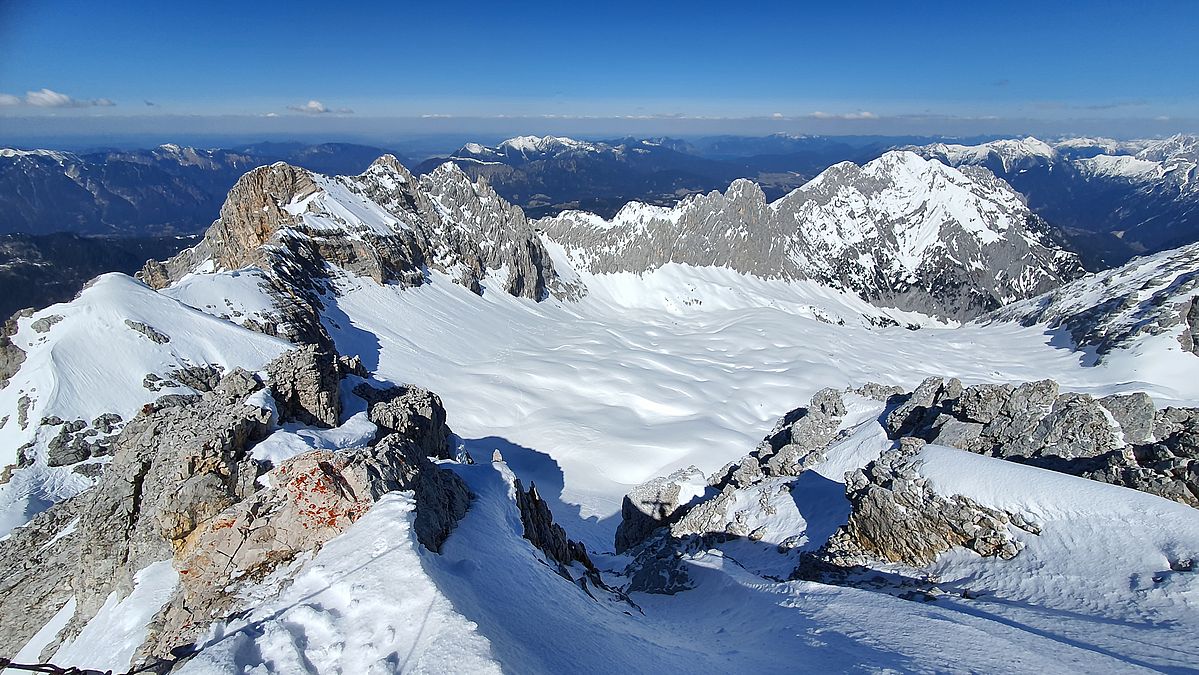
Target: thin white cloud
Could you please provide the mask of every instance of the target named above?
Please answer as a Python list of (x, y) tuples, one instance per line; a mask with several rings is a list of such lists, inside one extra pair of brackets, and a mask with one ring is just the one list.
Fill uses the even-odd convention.
[(820, 111), (814, 111), (806, 116), (811, 119), (834, 120), (873, 120), (878, 119), (878, 115), (868, 111), (861, 111), (849, 113), (841, 113), (839, 114)]
[(21, 98), (10, 94), (0, 93), (0, 107), (13, 107), (21, 104)]
[[(68, 95), (45, 88), (35, 91), (28, 91), (23, 99), (8, 95), (3, 95), (4, 105), (23, 105), (42, 108), (74, 108), (97, 107), (110, 107), (116, 104), (108, 98), (86, 99), (76, 99)], [(16, 102), (7, 102), (14, 98)]]
[(297, 112), (316, 115), (333, 113), (342, 114), (352, 114), (353, 110), (346, 108), (332, 109), (328, 107), (320, 100), (309, 100), (305, 105), (298, 105), (288, 106), (288, 109)]

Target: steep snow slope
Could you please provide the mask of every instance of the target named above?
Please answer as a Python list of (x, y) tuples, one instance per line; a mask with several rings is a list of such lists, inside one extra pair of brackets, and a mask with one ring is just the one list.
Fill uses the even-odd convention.
[[(1010, 305), (994, 313), (990, 318), (1005, 321), (1018, 321), (1026, 325), (1040, 324), (1051, 330), (1063, 331), (1077, 347), (1088, 350), (1101, 357), (1121, 346), (1142, 350), (1155, 343), (1163, 351), (1185, 350), (1195, 352), (1195, 334), (1199, 327), (1199, 313), (1191, 309), (1196, 292), (1199, 288), (1199, 243), (1136, 259), (1121, 267), (1091, 275), (1036, 298)], [(1139, 364), (1147, 368), (1155, 367), (1161, 362), (1147, 357)]]

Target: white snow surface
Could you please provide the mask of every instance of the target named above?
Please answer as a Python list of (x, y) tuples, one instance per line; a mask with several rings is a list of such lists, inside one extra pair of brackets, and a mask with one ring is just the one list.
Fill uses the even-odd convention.
[(1005, 323), (919, 330), (866, 328), (860, 320), (838, 325), (813, 318), (816, 313), (851, 319), (858, 308), (851, 297), (801, 284), (756, 280), (728, 270), (671, 265), (642, 275), (581, 275), (590, 292), (581, 301), (530, 303), (490, 289), (480, 298), (435, 272), (431, 284), (407, 290), (343, 276), (330, 310), (338, 319), (325, 322), (341, 353), (359, 354), (380, 380), (426, 386), (443, 397), (451, 425), (475, 458), (487, 458), (498, 448), (519, 476), (534, 479), (570, 532), (594, 550), (610, 550), (621, 500), (631, 486), (694, 464), (708, 474), (752, 448), (780, 416), (824, 387), (859, 386), (869, 381), (915, 387), (925, 376), (958, 376), (966, 383), (1030, 381), (1052, 376), (1067, 390), (1101, 394), (1146, 390), (1161, 404), (1194, 405), (1199, 399), (1199, 365), (1164, 334), (1160, 342), (1138, 343), (1136, 352), (1110, 354), (1103, 364), (1083, 368), (1084, 354), (1059, 347), (1056, 333)]
[(178, 575), (170, 561), (159, 561), (144, 568), (135, 575), (135, 587), (128, 597), (119, 598), (114, 590), (96, 615), (87, 624), (76, 638), (62, 645), (50, 660), (55, 663), (68, 663), (77, 667), (105, 671), (123, 672), (129, 668), (135, 651), (146, 640), (148, 624), (170, 598), (178, 581)]
[(179, 671), (184, 674), (251, 673), (336, 673), (371, 675), (390, 673), (436, 674), (441, 673), (501, 673), (487, 638), (479, 633), (477, 624), (463, 617), (424, 570), (435, 555), (418, 546), (411, 528), (414, 503), (410, 492), (386, 495), (346, 532), (332, 541), (298, 571), (290, 584), (281, 593), (269, 583), (262, 584), (263, 598), (248, 593), (245, 604), (253, 610), (246, 618), (215, 626), (210, 636), (199, 643), (202, 651)]

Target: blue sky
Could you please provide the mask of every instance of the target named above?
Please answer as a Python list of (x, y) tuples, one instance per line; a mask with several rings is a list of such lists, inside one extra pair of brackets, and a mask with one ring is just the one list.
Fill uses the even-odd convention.
[(725, 127), (877, 133), (974, 129), (983, 134), (1000, 128), (1041, 125), (1152, 132), (1193, 129), (1199, 114), (1196, 44), (1199, 40), (1199, 2), (887, 2), (783, 3), (689, 2), (357, 3), (351, 8), (327, 2), (0, 2), (0, 125), (63, 125), (62, 119), (87, 120), (92, 127), (131, 125), (116, 118), (156, 116), (160, 126), (194, 115), (257, 129), (251, 118), (277, 119), (282, 128), (366, 128), (379, 119), (426, 120), (425, 125), (445, 125), (445, 118), (547, 120), (546, 126), (603, 126), (602, 120), (642, 120), (645, 128), (698, 126), (693, 120), (721, 121)]

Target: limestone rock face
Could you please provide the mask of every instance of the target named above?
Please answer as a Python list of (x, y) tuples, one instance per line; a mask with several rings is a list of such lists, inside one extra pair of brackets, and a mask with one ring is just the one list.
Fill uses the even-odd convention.
[(12, 343), (11, 337), (17, 333), (19, 319), (32, 314), (32, 309), (17, 313), (10, 318), (0, 327), (0, 389), (6, 387), (13, 375), (17, 373), (26, 358), (25, 352), (19, 347)]
[(1011, 559), (1023, 548), (1022, 543), (1014, 537), (1009, 525), (1037, 533), (1040, 529), (1023, 516), (989, 508), (961, 495), (944, 496), (934, 492), (926, 478), (920, 475), (917, 454), (924, 443), (916, 439), (904, 439), (897, 448), (887, 451), (877, 460), (847, 476), (846, 494), (851, 504), (850, 520), (834, 534), (817, 555), (833, 565), (847, 567), (875, 560), (904, 564), (917, 567), (932, 563), (942, 553), (957, 545), (983, 555)]
[[(136, 574), (150, 564), (170, 559), (180, 578), (174, 595), (150, 623), (147, 639), (134, 657), (138, 664), (165, 657), (199, 637), (211, 622), (236, 610), (245, 584), (260, 582), (302, 556), (313, 554), (327, 541), (342, 532), (384, 494), (398, 490), (412, 490), (416, 503), (414, 530), (419, 543), (436, 552), (465, 513), (471, 497), (461, 478), (429, 460), (430, 451), (446, 447), (449, 433), (439, 399), (424, 390), (378, 392), (376, 417), (393, 425), (364, 447), (302, 453), (269, 470), (252, 457), (252, 447), (269, 433), (272, 411), (250, 402), (265, 386), (253, 375), (238, 368), (222, 377), (214, 388), (200, 395), (162, 397), (123, 426), (110, 447), (113, 455), (91, 490), (49, 508), (0, 544), (0, 591), (0, 651), (14, 653), (74, 596), (76, 612), (45, 649), (47, 655), (82, 629), (112, 594), (121, 599), (132, 591)], [(300, 382), (294, 373), (312, 367), (320, 352), (297, 349), (267, 367), (279, 381)], [(95, 428), (115, 429), (122, 420), (108, 414), (92, 422)], [(340, 372), (338, 357), (326, 354), (322, 372)], [(315, 390), (297, 386), (288, 390), (304, 403)], [(55, 419), (44, 421), (72, 429), (75, 423)]]
[[(237, 369), (225, 377), (215, 390), (180, 405), (148, 405), (138, 417), (128, 423), (113, 443), (113, 458), (92, 490), (49, 508), (16, 536), (0, 542), (0, 559), (40, 551), (12, 578), (21, 582), (12, 588), (11, 601), (35, 608), (29, 612), (0, 613), (0, 634), (18, 646), (32, 636), (35, 622), (48, 620), (73, 594), (77, 601), (75, 615), (47, 649), (74, 635), (93, 617), (112, 591), (124, 596), (132, 590), (134, 574), (150, 563), (171, 558), (201, 523), (253, 492), (258, 470), (248, 452), (253, 443), (266, 435), (270, 412), (243, 402), (262, 385), (250, 374)], [(44, 548), (32, 547), (29, 539), (45, 539)]]
[(238, 370), (225, 377), (220, 386), (191, 405), (173, 406), (151, 411), (131, 421), (120, 434), (112, 460), (94, 489), (78, 497), (85, 500), (84, 517), (80, 558), (72, 582), (77, 599), (77, 612), (67, 629), (78, 630), (93, 616), (110, 592), (130, 593), (134, 573), (152, 562), (170, 558), (203, 522), (254, 492), (258, 469), (248, 450), (267, 433), (270, 414), (266, 409), (241, 403), (262, 385), (250, 374)]
[(15, 655), (59, 610), (73, 595), (70, 577), (61, 572), (74, 570), (78, 564), (80, 529), (78, 525), (85, 499), (76, 498), (59, 504), (35, 516), (26, 526), (14, 529), (8, 537), (0, 541), (0, 654)]
[(306, 345), (286, 353), (269, 364), (267, 368), (272, 396), (278, 404), (280, 416), (285, 421), (297, 421), (304, 424), (325, 427), (338, 426), (341, 409), (339, 385), (341, 377), (340, 366), (336, 354), (316, 345)]
[(958, 381), (929, 378), (910, 394), (896, 397), (900, 402), (885, 420), (891, 438), (909, 435), (928, 441), (1144, 491), (1199, 508), (1199, 410), (1174, 408), (1157, 411), (1148, 395), (1142, 392), (1095, 399), (1088, 395), (1060, 391), (1056, 382), (1049, 380), (1011, 385), (980, 384), (963, 389)]
[(1147, 442), (1153, 437), (1156, 410), (1151, 398), (1144, 391), (1125, 395), (1112, 395), (1099, 399), (1099, 403), (1112, 417), (1120, 427), (1125, 444), (1141, 444)]
[(206, 521), (175, 555), (175, 565), (180, 574), (180, 587), (170, 602), (155, 619), (153, 632), (139, 651), (140, 660), (166, 657), (174, 648), (194, 642), (206, 629), (207, 624), (228, 614), (238, 602), (236, 588), (258, 581), (302, 555), (315, 553), (323, 544), (344, 531), (388, 491), (414, 490), (418, 504), (415, 528), (419, 542), (436, 552), (467, 509), (470, 496), (461, 480), (452, 472), (438, 468), (421, 455), (413, 441), (395, 434), (372, 446), (347, 452), (314, 451), (294, 457), (267, 473), (265, 482), (270, 485)]

